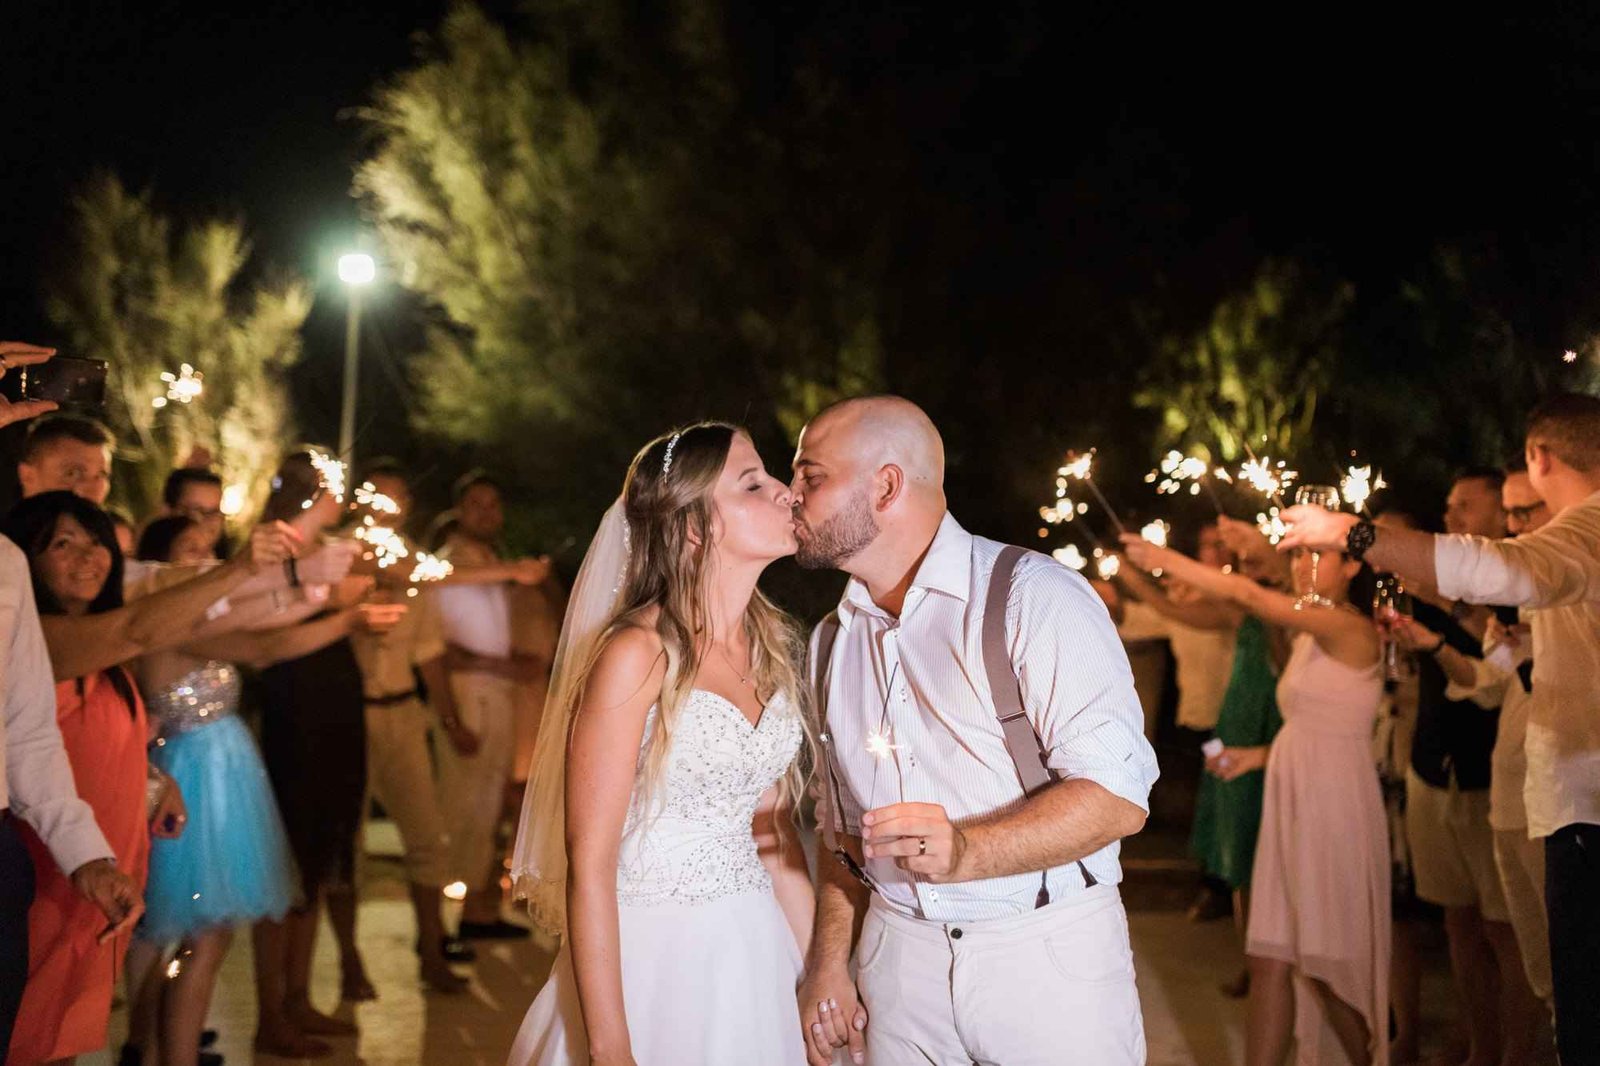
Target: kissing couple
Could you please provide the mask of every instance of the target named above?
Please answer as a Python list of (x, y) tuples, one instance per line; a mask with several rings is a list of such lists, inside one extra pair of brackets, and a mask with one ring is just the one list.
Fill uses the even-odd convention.
[[(969, 534), (946, 509), (943, 440), (925, 412), (898, 396), (848, 399), (820, 413), (803, 429), (788, 482), (770, 475), (745, 430), (707, 421), (656, 438), (638, 452), (588, 551), (569, 602), (517, 841), (512, 873), (536, 923), (562, 941), (550, 978), (527, 1012), (507, 1066), (824, 1066), (836, 1060), (880, 1066), (1062, 1063), (1131, 1066), (1145, 1062), (1145, 1040), (1122, 899), (1118, 841), (1142, 828), (1157, 769), (1123, 647), (1100, 599), (1081, 576), (1049, 558)], [(804, 568), (844, 570), (851, 578), (838, 606), (804, 643), (798, 626), (756, 587), (770, 563), (793, 553)], [(810, 874), (797, 818), (807, 796), (816, 797), (820, 850)]]

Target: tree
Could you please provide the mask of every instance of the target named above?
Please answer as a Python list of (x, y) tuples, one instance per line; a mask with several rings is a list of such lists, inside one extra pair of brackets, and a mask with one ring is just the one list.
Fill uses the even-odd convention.
[(1146, 372), (1146, 383), (1134, 401), (1161, 414), (1160, 446), (1185, 450), (1196, 447), (1212, 451), (1216, 460), (1237, 461), (1251, 451), (1282, 457), (1313, 446), (1313, 430), (1320, 400), (1333, 379), (1341, 357), (1340, 330), (1355, 293), (1349, 283), (1313, 278), (1305, 266), (1289, 260), (1266, 260), (1246, 288), (1222, 299), (1201, 329), (1165, 337)]
[[(73, 227), (64, 258), (48, 282), (47, 312), (64, 332), (70, 352), (107, 359), (111, 365), (106, 417), (119, 439), (113, 498), (140, 517), (155, 509), (165, 475), (199, 446), (210, 452), (235, 504), (245, 509), (265, 498), (268, 477), (291, 434), (283, 376), (301, 355), (300, 328), (311, 306), (310, 289), (293, 278), (256, 282), (245, 279), (251, 251), (240, 222), (208, 218), (178, 229), (154, 207), (150, 192), (129, 193), (115, 176), (104, 175), (91, 180), (71, 201)], [(185, 403), (177, 381), (187, 364), (203, 391)]]
[(719, 4), (684, 0), (647, 11), (615, 0), (579, 5), (547, 0), (530, 5), (512, 30), (465, 2), (450, 10), (415, 66), (379, 89), (363, 115), (375, 143), (355, 182), (396, 272), (433, 314), (425, 350), (414, 364), (422, 399), (419, 427), (478, 447), (524, 488), (522, 522), (540, 525), (546, 541), (584, 540), (635, 448), (674, 423), (707, 416), (745, 421), (764, 444), (785, 440), (821, 402), (879, 385), (881, 360), (873, 278), (882, 253), (870, 224), (833, 229), (834, 244), (823, 248), (808, 191), (794, 187), (812, 171), (792, 160), (806, 142), (774, 135), (729, 58)]

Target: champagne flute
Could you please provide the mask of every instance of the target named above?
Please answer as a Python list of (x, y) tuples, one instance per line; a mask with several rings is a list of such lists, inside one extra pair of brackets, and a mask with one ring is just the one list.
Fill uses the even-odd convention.
[[(1340, 506), (1340, 496), (1336, 486), (1327, 485), (1305, 484), (1296, 489), (1295, 500), (1297, 505), (1315, 506), (1337, 511)], [(1311, 554), (1311, 587), (1295, 602), (1296, 609), (1303, 609), (1308, 606), (1333, 607), (1335, 603), (1318, 592), (1319, 580), (1320, 552), (1313, 550)]]
[(1398, 644), (1393, 632), (1395, 624), (1402, 618), (1410, 618), (1412, 614), (1412, 603), (1400, 577), (1390, 574), (1377, 580), (1373, 604), (1373, 617), (1382, 635), (1385, 676), (1390, 681), (1401, 680)]

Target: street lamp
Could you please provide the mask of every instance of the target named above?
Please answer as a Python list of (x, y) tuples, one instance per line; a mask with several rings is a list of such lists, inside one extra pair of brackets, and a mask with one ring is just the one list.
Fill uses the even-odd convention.
[(353, 456), (358, 368), (359, 332), (362, 288), (374, 281), (376, 275), (375, 262), (369, 254), (356, 252), (342, 255), (338, 261), (338, 275), (348, 288), (347, 323), (343, 392), (339, 436), (339, 458), (353, 467)]

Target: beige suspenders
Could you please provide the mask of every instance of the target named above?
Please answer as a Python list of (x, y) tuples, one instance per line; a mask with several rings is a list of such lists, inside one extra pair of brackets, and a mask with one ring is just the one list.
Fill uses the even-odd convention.
[[(981, 631), (984, 666), (997, 718), (1025, 795), (1030, 795), (1059, 777), (1046, 763), (1047, 754), (1024, 709), (1018, 680), (1005, 640), (1005, 613), (1017, 565), (1026, 553), (1021, 547), (1007, 546), (1000, 551), (990, 578)], [(840, 850), (834, 825), (834, 813), (840, 796), (832, 754), (832, 739), (827, 729), (827, 693), (832, 652), (840, 629), (836, 610), (820, 623), (816, 657), (817, 700), (821, 729), (826, 785), (820, 806), (824, 845), (850, 867), (856, 866)], [(1046, 905), (1050, 901), (1043, 871), (1035, 907)], [(1098, 883), (1080, 860), (1077, 865), (1087, 888)]]

